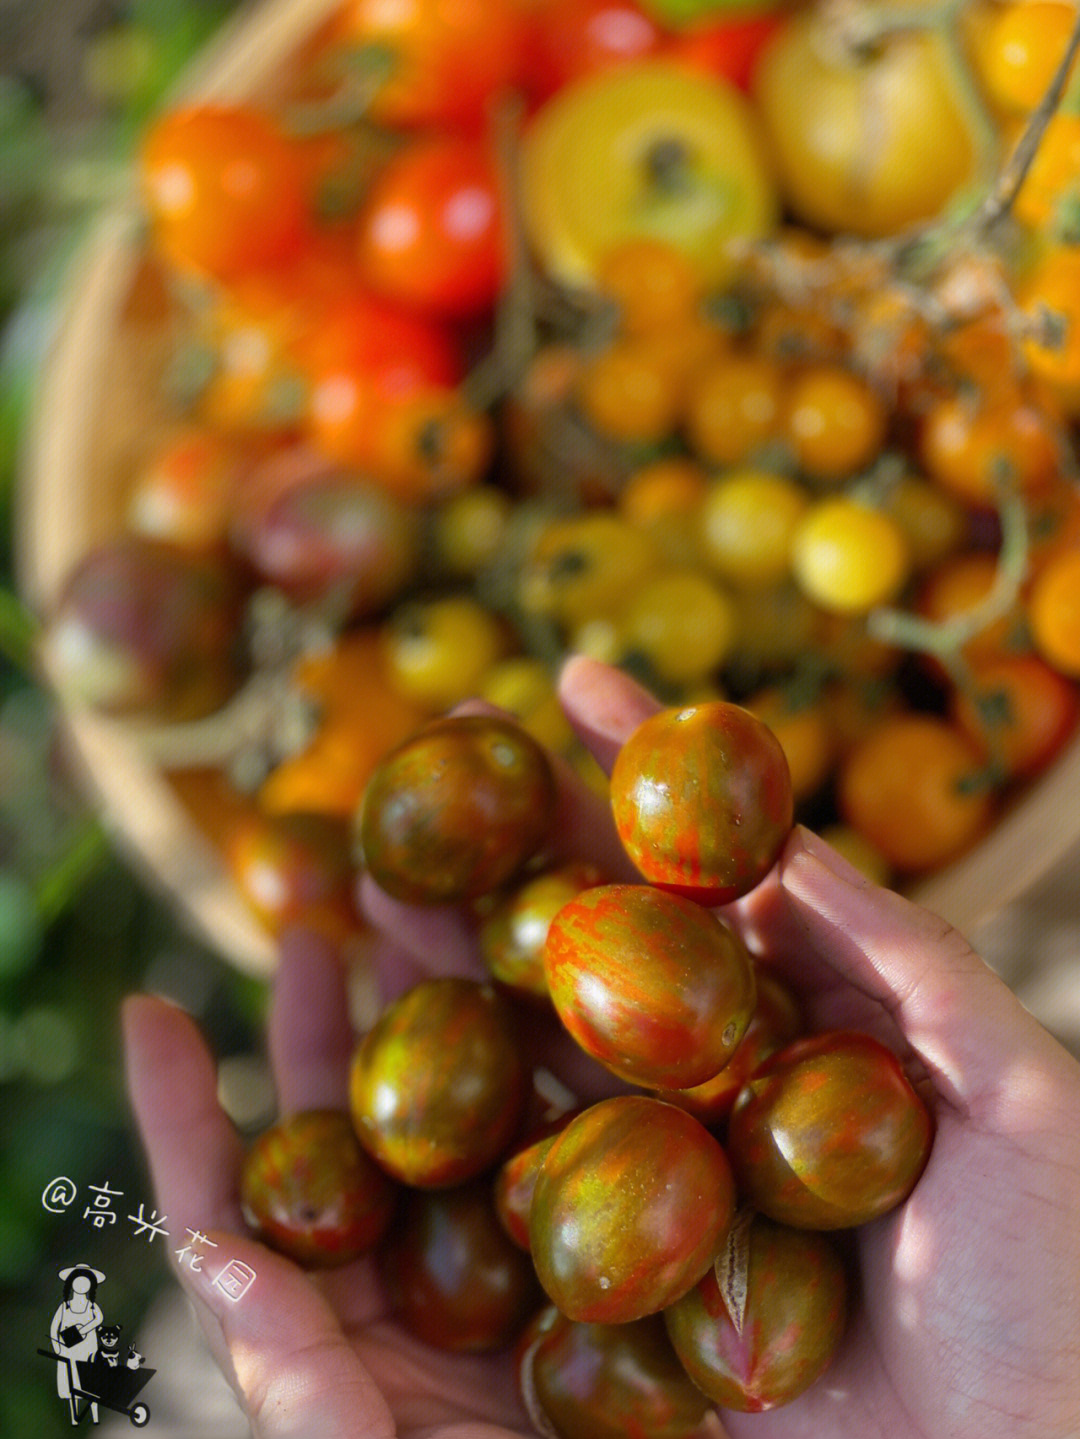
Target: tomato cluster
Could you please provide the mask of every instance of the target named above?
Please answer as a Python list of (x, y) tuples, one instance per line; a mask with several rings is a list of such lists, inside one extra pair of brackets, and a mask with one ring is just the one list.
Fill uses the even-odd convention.
[(1067, 91), (1011, 197), (1010, 229), (963, 230), (972, 195), (1006, 157), (1052, 78), (1074, 15), (1063, 0), (972, 0), (960, 17), (893, 29), (876, 8), (757, 4), (733, 11), (683, 0), (342, 1), (270, 100), (182, 104), (150, 125), (137, 164), (151, 263), (169, 289), (171, 429), (140, 437), (125, 473), (122, 531), (73, 573), (50, 625), (51, 670), (75, 702), (155, 721), (153, 752), (190, 797), (190, 774), (218, 776), (199, 814), (252, 894), (240, 853), (255, 843), (305, 869), (291, 826), (350, 814), (376, 761), (419, 723), (476, 694), (503, 707), (602, 789), (604, 779), (567, 728), (552, 679), (566, 653), (580, 651), (630, 670), (672, 705), (724, 695), (766, 721), (786, 755), (798, 818), (831, 835), (877, 877), (895, 883), (950, 865), (1061, 752), (1080, 722), (1080, 507), (1074, 475), (1080, 403), (1080, 278), (1075, 91)]
[[(244, 1168), (243, 1211), (262, 1239), (305, 1264), (337, 1264), (374, 1251), (392, 1312), (411, 1333), (443, 1350), (481, 1352), (516, 1344), (522, 1395), (540, 1433), (697, 1434), (712, 1404), (752, 1412), (791, 1402), (825, 1371), (846, 1330), (847, 1266), (828, 1235), (887, 1215), (911, 1193), (929, 1157), (934, 1122), (894, 1053), (854, 1030), (807, 1034), (796, 999), (714, 908), (711, 874), (721, 855), (736, 855), (740, 895), (762, 882), (791, 826), (791, 786), (782, 752), (763, 722), (726, 700), (661, 712), (626, 740), (612, 776), (613, 813), (648, 821), (647, 791), (682, 795), (663, 822), (620, 825), (643, 880), (610, 884), (593, 865), (556, 862), (550, 761), (525, 731), (496, 715), (458, 716), (427, 724), (376, 767), (355, 820), (364, 870), (387, 890), (420, 905), (464, 904), (474, 914), (491, 978), (428, 977), (392, 1000), (358, 1041), (350, 1064), (350, 1114), (287, 1114), (253, 1143)], [(525, 1034), (548, 1009), (589, 1057), (621, 1081), (620, 1092), (585, 1106), (544, 1103), (541, 1073), (530, 1070)], [(768, 816), (768, 844), (739, 832)]]

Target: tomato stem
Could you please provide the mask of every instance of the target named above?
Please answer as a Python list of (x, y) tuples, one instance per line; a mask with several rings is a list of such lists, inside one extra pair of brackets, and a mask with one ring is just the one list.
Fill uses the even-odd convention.
[(988, 232), (1010, 211), (1029, 171), (1049, 123), (1065, 94), (1074, 61), (1080, 48), (1080, 12), (1078, 12), (1068, 43), (1046, 93), (1029, 118), (1022, 133), (997, 180), (973, 217), (973, 225), (979, 231)]
[(1001, 523), (1002, 539), (994, 580), (989, 591), (978, 604), (943, 621), (933, 621), (897, 609), (882, 607), (871, 612), (867, 618), (867, 628), (872, 637), (888, 644), (931, 655), (954, 667), (964, 646), (987, 627), (1014, 609), (1027, 570), (1029, 542), (1027, 509), (1023, 499), (1003, 476), (997, 476), (999, 497), (998, 508)]

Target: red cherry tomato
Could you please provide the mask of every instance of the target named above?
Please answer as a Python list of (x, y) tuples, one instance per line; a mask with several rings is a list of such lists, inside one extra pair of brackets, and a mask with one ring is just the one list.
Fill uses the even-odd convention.
[(447, 330), (436, 321), (404, 311), (386, 301), (356, 292), (342, 299), (334, 312), (326, 315), (297, 348), (297, 364), (307, 389), (303, 424), (309, 438), (325, 457), (356, 466), (369, 463), (374, 452), (377, 418), (388, 406), (434, 388), (453, 386), (461, 376), (461, 365), (456, 345)]
[(389, 6), (382, 0), (349, 0), (341, 11), (333, 39), (338, 45), (370, 55), (376, 65), (388, 56), (390, 68), (374, 94), (369, 113), (374, 120), (393, 126), (436, 125), (479, 126), (487, 116), (492, 98), (515, 84), (520, 75), (528, 30), (526, 9), (515, 0), (402, 0)]
[(227, 283), (246, 273), (295, 258), (309, 237), (308, 170), (302, 153), (269, 117), (251, 107), (207, 105), (182, 108), (164, 116), (150, 129), (142, 149), (140, 171), (142, 193), (156, 247), (171, 264)]
[(663, 44), (663, 30), (634, 0), (540, 0), (534, 13), (532, 41), (526, 66), (526, 86), (535, 99), (543, 100), (580, 76), (656, 53)]
[(442, 135), (420, 139), (390, 160), (372, 187), (358, 221), (358, 259), (362, 277), (378, 293), (428, 314), (458, 318), (477, 315), (491, 307), (500, 289), (504, 273), (503, 203), (493, 158), (486, 144), (460, 136)]
[(734, 14), (721, 20), (700, 21), (676, 33), (663, 47), (666, 54), (714, 75), (726, 78), (743, 90), (749, 90), (758, 56), (766, 43), (782, 24), (782, 14)]

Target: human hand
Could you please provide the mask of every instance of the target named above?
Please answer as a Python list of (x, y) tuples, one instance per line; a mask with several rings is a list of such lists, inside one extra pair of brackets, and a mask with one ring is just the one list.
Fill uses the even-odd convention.
[[(820, 841), (796, 829), (773, 872), (754, 892), (725, 911), (762, 964), (769, 964), (801, 995), (812, 1028), (857, 1028), (876, 1035), (896, 1050), (936, 1113), (937, 1129), (928, 1167), (905, 1206), (852, 1236), (861, 1279), (844, 1343), (825, 1377), (792, 1404), (765, 1415), (724, 1415), (731, 1439), (844, 1439), (882, 1434), (894, 1439), (1077, 1439), (1080, 1415), (1080, 1066), (1039, 1026), (963, 940), (934, 916), (871, 886)], [(389, 1318), (369, 1259), (314, 1277), (245, 1237), (236, 1195), (242, 1146), (217, 1104), (213, 1063), (190, 1020), (161, 1000), (130, 999), (125, 1016), (133, 1104), (150, 1158), (160, 1209), (200, 1230), (257, 1272), (256, 1285), (235, 1305), (202, 1272), (180, 1269), (211, 1341), (259, 1436), (415, 1436), (419, 1439), (498, 1439), (531, 1432), (517, 1399), (509, 1359), (447, 1356), (409, 1339)], [(281, 1110), (343, 1105), (351, 1044), (337, 959), (313, 937), (294, 935), (284, 943), (269, 1037)], [(382, 952), (387, 998), (432, 970), (481, 973), (470, 926), (456, 910), (418, 911), (392, 902), (364, 882), (365, 910), (388, 938)], [(604, 765), (655, 703), (632, 683), (604, 667), (576, 660), (564, 672), (562, 693), (571, 720)], [(574, 854), (590, 853), (613, 879), (630, 877), (605, 810), (564, 778), (557, 829)], [(551, 1027), (536, 1054), (588, 1099), (613, 1087)]]

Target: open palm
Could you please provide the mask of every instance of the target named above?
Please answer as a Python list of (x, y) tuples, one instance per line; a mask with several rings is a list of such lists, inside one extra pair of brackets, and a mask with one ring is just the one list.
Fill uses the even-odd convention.
[[(722, 1415), (731, 1439), (1076, 1439), (1080, 1434), (1080, 1066), (1045, 1032), (957, 934), (934, 916), (868, 884), (819, 840), (797, 829), (767, 881), (726, 912), (762, 964), (770, 964), (800, 993), (813, 1029), (853, 1027), (875, 1034), (895, 1049), (932, 1105), (938, 1126), (928, 1168), (904, 1207), (852, 1236), (860, 1278), (844, 1345), (824, 1378), (791, 1405), (764, 1415)], [(191, 1020), (163, 1001), (135, 996), (124, 1011), (132, 1102), (149, 1157), (160, 1210), (220, 1243), (215, 1253), (244, 1260), (258, 1275), (250, 1291), (235, 1304), (213, 1283), (212, 1272), (180, 1270), (218, 1358), (261, 1439), (499, 1439), (533, 1432), (517, 1398), (510, 1359), (448, 1356), (407, 1337), (390, 1319), (369, 1260), (314, 1278), (245, 1236), (237, 1198), (241, 1143), (217, 1103), (214, 1064)], [(338, 958), (311, 935), (284, 939), (270, 1030), (271, 1057), (281, 1110), (344, 1105), (351, 1036)], [(365, 909), (384, 935), (382, 976), (387, 997), (432, 971), (480, 974), (470, 926), (457, 912), (409, 910), (364, 885)], [(561, 691), (572, 722), (606, 767), (629, 731), (656, 706), (649, 696), (611, 669), (577, 660), (565, 669)], [(563, 852), (594, 856), (612, 878), (629, 875), (604, 807), (564, 775), (556, 832)], [(542, 1059), (587, 1099), (607, 1091), (612, 1083), (552, 1028), (542, 1036)]]

